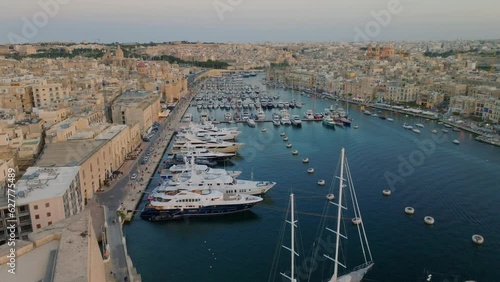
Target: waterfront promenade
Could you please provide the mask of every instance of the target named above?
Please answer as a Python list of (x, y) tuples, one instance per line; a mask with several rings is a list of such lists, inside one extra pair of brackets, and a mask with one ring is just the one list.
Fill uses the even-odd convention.
[(149, 160), (144, 164), (139, 165), (137, 171), (137, 178), (134, 180), (129, 179), (128, 183), (125, 185), (124, 190), (125, 193), (123, 201), (118, 209), (125, 214), (124, 221), (130, 221), (140, 200), (150, 181), (154, 181), (153, 175), (157, 169), (163, 155), (179, 124), (180, 120), (190, 104), (191, 96), (189, 96), (181, 100), (167, 118), (162, 125), (163, 129), (158, 134), (157, 138), (153, 141), (149, 150), (151, 153)]
[[(122, 225), (125, 221), (131, 220), (141, 199), (143, 194), (152, 178), (164, 152), (174, 133), (182, 116), (188, 107), (194, 94), (186, 94), (177, 104), (168, 117), (161, 121), (158, 132), (149, 142), (142, 142), (140, 146), (136, 149), (137, 154), (136, 158), (125, 161), (118, 170), (122, 173), (118, 178), (114, 180), (109, 187), (106, 187), (96, 195), (97, 202), (106, 208), (105, 218), (106, 250), (109, 254), (109, 260), (106, 264), (106, 270), (108, 274), (107, 281), (135, 281), (141, 281), (140, 276), (132, 265), (132, 261), (129, 256), (127, 250), (125, 237), (123, 236)], [(141, 162), (148, 151), (152, 153), (150, 157), (143, 165)], [(131, 178), (135, 173), (136, 179)]]

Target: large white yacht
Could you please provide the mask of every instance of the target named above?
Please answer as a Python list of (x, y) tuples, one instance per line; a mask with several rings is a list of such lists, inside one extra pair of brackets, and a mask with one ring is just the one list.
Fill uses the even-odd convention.
[[(259, 195), (264, 194), (273, 187), (275, 186), (276, 182), (266, 181), (262, 181), (242, 180), (236, 179), (227, 173), (210, 173), (206, 171), (202, 171), (198, 170), (195, 174), (191, 173), (189, 176), (179, 177), (176, 179), (168, 179), (162, 182), (159, 186), (168, 186), (177, 187), (180, 189), (194, 189), (207, 188), (229, 194), (242, 193), (253, 195)], [(194, 163), (192, 159), (190, 166), (194, 167)]]
[(261, 197), (244, 194), (227, 194), (209, 189), (204, 189), (196, 188), (192, 190), (188, 190), (165, 186), (160, 186), (155, 189), (149, 197), (149, 202), (140, 214), (141, 218), (150, 221), (155, 221), (175, 219), (190, 216), (204, 216), (228, 214), (232, 213), (241, 212), (249, 209), (262, 200)]
[(242, 143), (234, 143), (226, 142), (222, 140), (208, 137), (198, 137), (191, 134), (185, 134), (184, 138), (180, 137), (176, 138), (173, 144), (172, 148), (172, 152), (176, 153), (190, 149), (204, 149), (221, 152), (228, 153), (236, 153), (239, 148), (244, 144)]
[(222, 160), (224, 160), (235, 156), (237, 154), (233, 153), (226, 153), (215, 151), (211, 151), (207, 149), (202, 149), (188, 148), (185, 150), (180, 152), (181, 156), (191, 157), (195, 157), (198, 159)]
[(207, 125), (191, 123), (190, 125), (185, 127), (181, 127), (178, 136), (183, 137), (187, 134), (191, 134), (200, 137), (204, 137), (208, 136), (227, 141), (236, 139), (241, 132), (234, 128), (218, 128), (212, 125)]
[[(210, 175), (217, 175), (222, 176), (226, 175), (230, 176), (234, 178), (238, 177), (243, 171), (231, 171), (223, 169), (211, 168), (206, 165), (195, 165), (194, 168), (196, 173), (204, 173)], [(180, 177), (192, 177), (192, 172), (193, 166), (187, 163), (187, 158), (185, 158), (186, 164), (173, 165), (168, 169), (172, 173), (180, 173)]]

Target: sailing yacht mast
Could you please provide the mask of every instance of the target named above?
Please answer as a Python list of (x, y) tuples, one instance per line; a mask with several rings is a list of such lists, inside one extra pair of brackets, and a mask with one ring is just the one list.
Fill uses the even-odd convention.
[(332, 282), (336, 282), (337, 281), (338, 271), (338, 258), (339, 252), (340, 232), (340, 228), (341, 224), (340, 223), (341, 219), (342, 207), (342, 197), (343, 183), (344, 177), (343, 179), (344, 161), (344, 148), (342, 148), (341, 151), (341, 158), (339, 186), (339, 192), (338, 213), (337, 225), (336, 234), (336, 238), (335, 255), (334, 272), (331, 280)]
[(293, 192), (290, 196), (291, 217), (291, 221), (285, 221), (291, 224), (291, 246), (290, 248), (283, 245), (281, 246), (284, 248), (290, 251), (291, 253), (291, 272), (290, 276), (288, 276), (284, 273), (279, 273), (283, 276), (287, 278), (292, 282), (296, 282), (298, 281), (294, 278), (295, 274), (295, 271), (294, 266), (295, 256), (300, 256), (295, 251), (295, 242), (294, 244), (295, 239), (294, 230), (296, 226), (295, 225), (296, 222), (294, 218), (294, 195)]
[[(365, 231), (363, 222), (361, 219), (361, 213), (359, 207), (358, 201), (356, 196), (348, 163), (345, 157), (345, 149), (342, 147), (341, 154), (340, 174), (337, 178), (339, 179), (339, 201), (337, 205), (338, 207), (337, 226), (336, 231), (326, 228), (331, 232), (336, 234), (335, 255), (334, 259), (324, 255), (326, 257), (334, 262), (334, 272), (329, 282), (336, 282), (340, 281), (345, 282), (349, 281), (352, 282), (361, 282), (364, 276), (373, 266), (373, 262), (371, 253)], [(355, 219), (360, 221), (356, 224), (358, 227), (358, 234), (363, 253), (364, 263), (354, 268), (354, 270), (347, 274), (338, 277), (338, 264), (345, 268), (347, 267), (338, 261), (340, 242), (340, 237), (347, 239), (347, 236), (340, 234), (340, 222), (342, 219), (342, 209), (346, 209), (346, 207), (342, 206), (343, 193), (344, 187), (348, 187), (354, 209)], [(347, 181), (347, 185), (343, 183)], [(344, 179), (344, 174), (346, 175)]]

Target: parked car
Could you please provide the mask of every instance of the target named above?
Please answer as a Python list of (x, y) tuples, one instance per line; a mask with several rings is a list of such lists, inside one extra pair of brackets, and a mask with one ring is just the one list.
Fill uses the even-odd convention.
[(135, 173), (131, 175), (131, 180), (135, 180), (137, 178), (137, 174)]

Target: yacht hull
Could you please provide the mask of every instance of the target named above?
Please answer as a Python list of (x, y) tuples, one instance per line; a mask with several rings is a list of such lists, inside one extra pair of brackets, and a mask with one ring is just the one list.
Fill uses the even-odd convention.
[(208, 206), (196, 208), (173, 209), (163, 210), (147, 207), (141, 212), (140, 217), (145, 220), (152, 221), (174, 220), (185, 217), (200, 217), (222, 215), (229, 214), (247, 211), (257, 203), (248, 203), (246, 204), (220, 205)]

